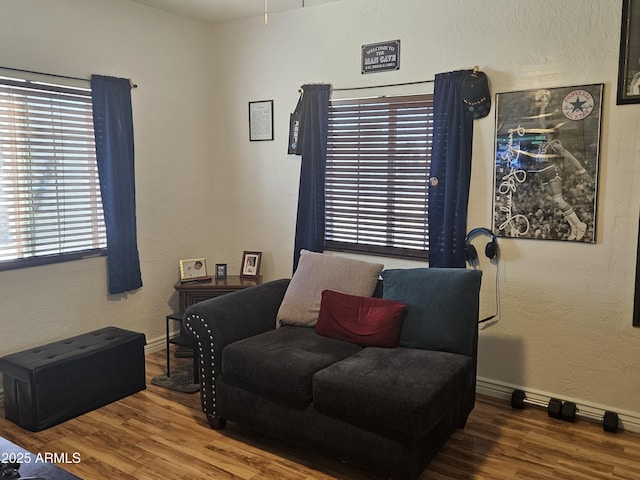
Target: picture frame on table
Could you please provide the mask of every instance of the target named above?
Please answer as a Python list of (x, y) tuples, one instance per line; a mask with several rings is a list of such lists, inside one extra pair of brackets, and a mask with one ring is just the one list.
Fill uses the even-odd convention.
[(262, 252), (244, 251), (242, 259), (241, 268), (241, 272), (240, 276), (244, 278), (257, 278), (260, 274), (261, 260), (262, 256)]
[(618, 76), (617, 99), (616, 103), (619, 105), (624, 104), (635, 104), (640, 103), (640, 0), (622, 0), (622, 18)]
[(215, 278), (218, 279), (226, 279), (227, 277), (227, 264), (216, 264), (215, 269), (216, 267), (215, 274)]
[(192, 259), (182, 259), (179, 261), (180, 271), (180, 281), (183, 282), (206, 280), (212, 278), (207, 273), (205, 258), (196, 258)]

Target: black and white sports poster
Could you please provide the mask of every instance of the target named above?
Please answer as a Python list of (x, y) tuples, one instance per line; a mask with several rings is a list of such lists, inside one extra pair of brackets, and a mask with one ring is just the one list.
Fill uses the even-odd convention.
[(506, 237), (595, 243), (597, 190), (599, 162), (603, 83), (590, 85), (556, 88), (541, 88), (522, 91), (496, 94), (496, 127), (493, 231), (498, 236)]

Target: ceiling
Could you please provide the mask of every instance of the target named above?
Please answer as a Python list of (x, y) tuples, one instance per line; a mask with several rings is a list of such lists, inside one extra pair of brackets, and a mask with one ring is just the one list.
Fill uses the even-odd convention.
[[(263, 16), (265, 11), (265, 0), (132, 0), (132, 1), (185, 17), (211, 24), (257, 16)], [(269, 13), (274, 13), (338, 1), (339, 0), (267, 0), (268, 9)]]

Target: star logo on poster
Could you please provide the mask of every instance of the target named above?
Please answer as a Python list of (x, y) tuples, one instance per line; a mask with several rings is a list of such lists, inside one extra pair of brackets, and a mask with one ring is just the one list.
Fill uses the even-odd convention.
[(581, 90), (574, 90), (566, 95), (562, 103), (562, 110), (566, 118), (575, 121), (581, 120), (590, 115), (594, 107), (594, 100), (592, 95), (588, 91), (580, 89)]

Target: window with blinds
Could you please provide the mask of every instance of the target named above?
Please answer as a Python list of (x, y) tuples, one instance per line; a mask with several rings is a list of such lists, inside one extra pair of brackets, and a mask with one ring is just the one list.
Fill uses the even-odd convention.
[(96, 161), (90, 90), (0, 77), (0, 269), (5, 269), (76, 258), (92, 253), (98, 253), (107, 246)]
[(350, 251), (403, 258), (428, 259), (427, 187), (429, 175), (433, 118), (433, 99), (431, 94), (341, 100), (330, 101), (325, 192), (325, 218), (326, 222), (325, 247), (329, 250)]

